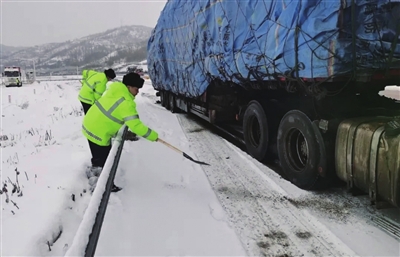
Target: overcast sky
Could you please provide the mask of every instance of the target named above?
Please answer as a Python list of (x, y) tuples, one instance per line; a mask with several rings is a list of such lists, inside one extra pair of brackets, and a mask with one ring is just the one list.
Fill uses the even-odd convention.
[(46, 43), (57, 42), (61, 42), (78, 38), (124, 25), (144, 25), (150, 27), (154, 27), (163, 8), (168, 0), (127, 0), (123, 1), (77, 0), (68, 1), (64, 0), (35, 0), (0, 0), (1, 10), (0, 16), (1, 22), (1, 44), (12, 46), (32, 46)]

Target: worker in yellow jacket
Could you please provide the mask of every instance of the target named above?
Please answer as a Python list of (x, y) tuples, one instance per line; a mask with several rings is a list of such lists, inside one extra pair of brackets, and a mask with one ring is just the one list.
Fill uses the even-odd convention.
[(90, 77), (95, 74), (99, 72), (98, 71), (92, 70), (83, 70), (82, 73), (82, 82)]
[[(88, 140), (92, 156), (91, 162), (92, 164), (92, 170), (95, 175), (99, 175), (101, 171), (99, 172), (104, 165), (111, 149), (111, 138), (115, 136), (121, 127), (125, 124), (131, 131), (137, 135), (145, 138), (150, 141), (155, 142), (158, 138), (158, 133), (144, 125), (140, 119), (136, 108), (135, 97), (143, 86), (144, 81), (137, 73), (129, 73), (123, 77), (122, 82), (113, 82), (108, 89), (98, 101), (96, 101), (86, 114), (83, 120), (82, 133)], [(114, 185), (112, 191), (116, 192), (121, 189)]]
[(115, 73), (113, 69), (109, 69), (102, 72), (98, 72), (91, 70), (84, 70), (82, 73), (82, 86), (80, 90), (78, 98), (83, 106), (84, 113), (86, 114), (89, 109), (94, 103), (96, 101), (100, 98), (106, 89), (106, 83), (116, 77)]

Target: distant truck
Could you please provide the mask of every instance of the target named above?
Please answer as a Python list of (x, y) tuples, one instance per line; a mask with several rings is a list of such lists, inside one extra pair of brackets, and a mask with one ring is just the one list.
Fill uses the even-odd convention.
[(4, 74), (3, 78), (5, 86), (7, 87), (14, 86), (21, 87), (22, 85), (22, 80), (23, 76), (22, 75), (22, 71), (21, 67), (15, 66), (6, 66), (4, 69)]
[(25, 76), (26, 76), (26, 80), (28, 83), (32, 83), (34, 82), (36, 78), (35, 77), (35, 71), (34, 71), (28, 70), (30, 71), (26, 71)]
[(143, 69), (138, 67), (139, 66), (131, 66), (133, 67), (128, 67), (127, 69), (127, 73), (131, 73), (132, 72), (139, 74), (141, 76), (145, 75), (144, 74), (144, 73)]
[(198, 1), (176, 0), (167, 2), (148, 42), (148, 70), (154, 88), (159, 91), (161, 105), (172, 111), (182, 111), (195, 114), (213, 124), (223, 128), (242, 139), (250, 155), (261, 161), (271, 159), (278, 160), (286, 179), (299, 187), (307, 190), (325, 187), (338, 178), (346, 182), (349, 189), (370, 194), (372, 204), (385, 201), (400, 208), (400, 105), (394, 100), (379, 96), (378, 92), (388, 85), (400, 85), (400, 0), (379, 0), (357, 1), (348, 0), (312, 1), (238, 1), (216, 0)]
[(127, 73), (135, 72), (135, 71), (137, 68), (137, 66), (129, 66), (131, 67), (127, 67)]

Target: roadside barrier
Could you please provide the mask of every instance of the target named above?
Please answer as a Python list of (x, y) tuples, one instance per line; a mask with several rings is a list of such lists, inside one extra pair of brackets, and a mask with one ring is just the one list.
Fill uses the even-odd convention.
[(101, 230), (102, 224), (104, 219), (111, 190), (119, 162), (125, 138), (127, 131), (127, 127), (124, 125), (119, 131), (113, 142), (109, 155), (97, 182), (96, 188), (94, 190), (87, 209), (86, 210), (81, 223), (78, 229), (71, 246), (66, 253), (65, 256), (81, 256), (90, 257), (94, 256)]

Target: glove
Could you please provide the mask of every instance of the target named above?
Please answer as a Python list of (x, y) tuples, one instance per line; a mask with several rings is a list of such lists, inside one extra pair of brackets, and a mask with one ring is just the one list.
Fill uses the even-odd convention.
[(126, 136), (125, 135), (125, 140), (130, 141), (135, 141), (139, 140), (139, 139), (136, 134), (135, 134), (132, 132), (128, 130)]

